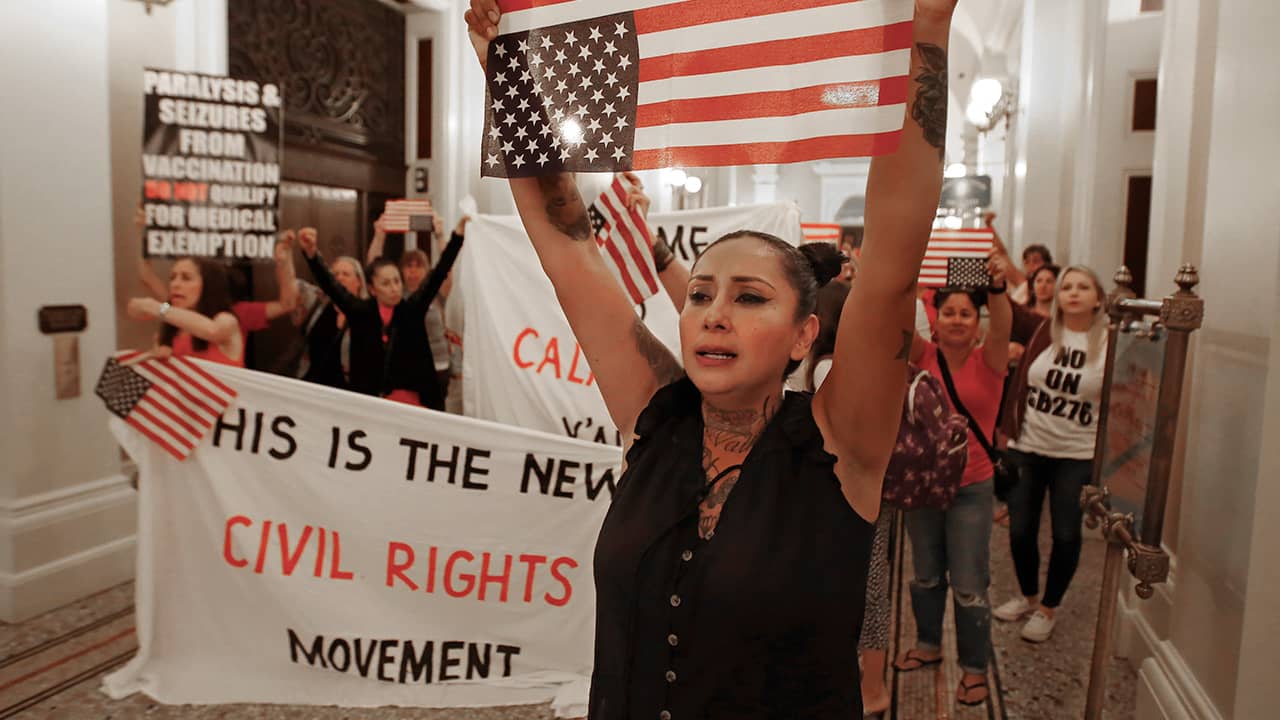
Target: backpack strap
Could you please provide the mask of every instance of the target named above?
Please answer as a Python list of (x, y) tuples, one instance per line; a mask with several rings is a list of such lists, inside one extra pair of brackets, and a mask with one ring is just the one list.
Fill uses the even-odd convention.
[(917, 369), (908, 387), (907, 394), (907, 403), (906, 408), (908, 421), (913, 424), (916, 422), (915, 413), (915, 407), (916, 391), (919, 385), (929, 373), (925, 370)]
[(955, 409), (965, 417), (970, 428), (989, 457), (995, 463), (999, 456), (972, 415), (962, 403), (955, 388), (947, 362), (941, 348), (939, 346), (936, 350), (936, 358), (948, 393)]

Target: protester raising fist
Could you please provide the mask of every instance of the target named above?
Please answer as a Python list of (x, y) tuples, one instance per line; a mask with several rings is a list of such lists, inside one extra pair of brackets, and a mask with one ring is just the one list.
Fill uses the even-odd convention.
[(314, 228), (304, 228), (298, 232), (299, 246), (317, 283), (345, 318), (350, 331), (350, 362), (348, 378), (350, 388), (355, 391), (434, 409), (444, 409), (444, 398), (437, 375), (432, 370), (434, 362), (425, 327), (425, 316), (457, 256), (463, 241), (462, 236), (454, 235), (427, 279), (407, 297), (403, 297), (403, 279), (396, 264), (384, 258), (375, 260), (370, 271), (373, 298), (358, 297), (336, 280), (318, 252), (318, 237)]

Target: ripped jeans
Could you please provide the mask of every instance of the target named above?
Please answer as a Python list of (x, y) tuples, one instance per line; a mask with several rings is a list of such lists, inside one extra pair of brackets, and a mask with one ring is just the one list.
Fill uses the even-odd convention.
[(910, 585), (913, 612), (917, 627), (917, 648), (932, 652), (940, 649), (945, 606), (949, 585), (953, 592), (959, 664), (963, 672), (985, 674), (989, 658), (991, 614), (988, 598), (990, 543), (993, 507), (993, 483), (989, 480), (960, 488), (952, 506), (948, 510), (922, 509), (905, 512), (906, 526), (911, 544), (914, 578)]

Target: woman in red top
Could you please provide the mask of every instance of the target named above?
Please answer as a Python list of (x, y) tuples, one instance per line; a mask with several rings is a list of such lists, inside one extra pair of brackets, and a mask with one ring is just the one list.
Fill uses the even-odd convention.
[(172, 265), (167, 303), (151, 298), (133, 298), (128, 305), (128, 313), (135, 319), (160, 319), (163, 323), (158, 334), (156, 354), (194, 357), (243, 368), (245, 344), (239, 321), (233, 312), (227, 271), (221, 264), (203, 259), (181, 258)]
[[(971, 430), (968, 439), (968, 457), (960, 489), (953, 504), (947, 510), (921, 509), (905, 513), (915, 575), (910, 587), (917, 628), (917, 644), (896, 658), (895, 667), (905, 672), (941, 662), (942, 625), (949, 582), (953, 592), (959, 664), (963, 674), (956, 698), (963, 705), (977, 705), (989, 697), (985, 678), (990, 649), (989, 548), (993, 502), (993, 463)], [(1012, 310), (1005, 292), (1006, 261), (997, 254), (989, 262), (992, 289), (988, 293), (941, 289), (934, 295), (938, 315), (935, 327), (937, 344), (916, 336), (912, 348), (910, 361), (941, 379), (943, 362), (949, 370), (959, 400), (990, 439), (994, 432), (1007, 365)], [(980, 344), (980, 309), (984, 302), (989, 306), (990, 320), (986, 339)]]

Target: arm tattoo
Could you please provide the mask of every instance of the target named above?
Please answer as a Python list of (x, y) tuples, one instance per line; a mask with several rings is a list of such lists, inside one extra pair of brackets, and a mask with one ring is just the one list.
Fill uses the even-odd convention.
[(668, 349), (654, 336), (641, 319), (636, 317), (633, 327), (633, 334), (636, 348), (645, 360), (657, 379), (659, 386), (665, 386), (680, 378), (683, 373), (683, 369)]
[(538, 176), (537, 181), (546, 202), (545, 209), (549, 221), (553, 226), (573, 239), (581, 241), (590, 239), (592, 235), (591, 226), (586, 207), (571, 173), (558, 173)]
[(914, 333), (903, 329), (902, 334), (902, 346), (894, 360), (909, 360), (912, 346)]
[(916, 48), (921, 60), (921, 69), (915, 79), (919, 85), (911, 111), (912, 117), (922, 129), (926, 142), (938, 149), (940, 160), (943, 156), (946, 136), (947, 103), (948, 97), (947, 53), (944, 48), (929, 43), (917, 43)]

